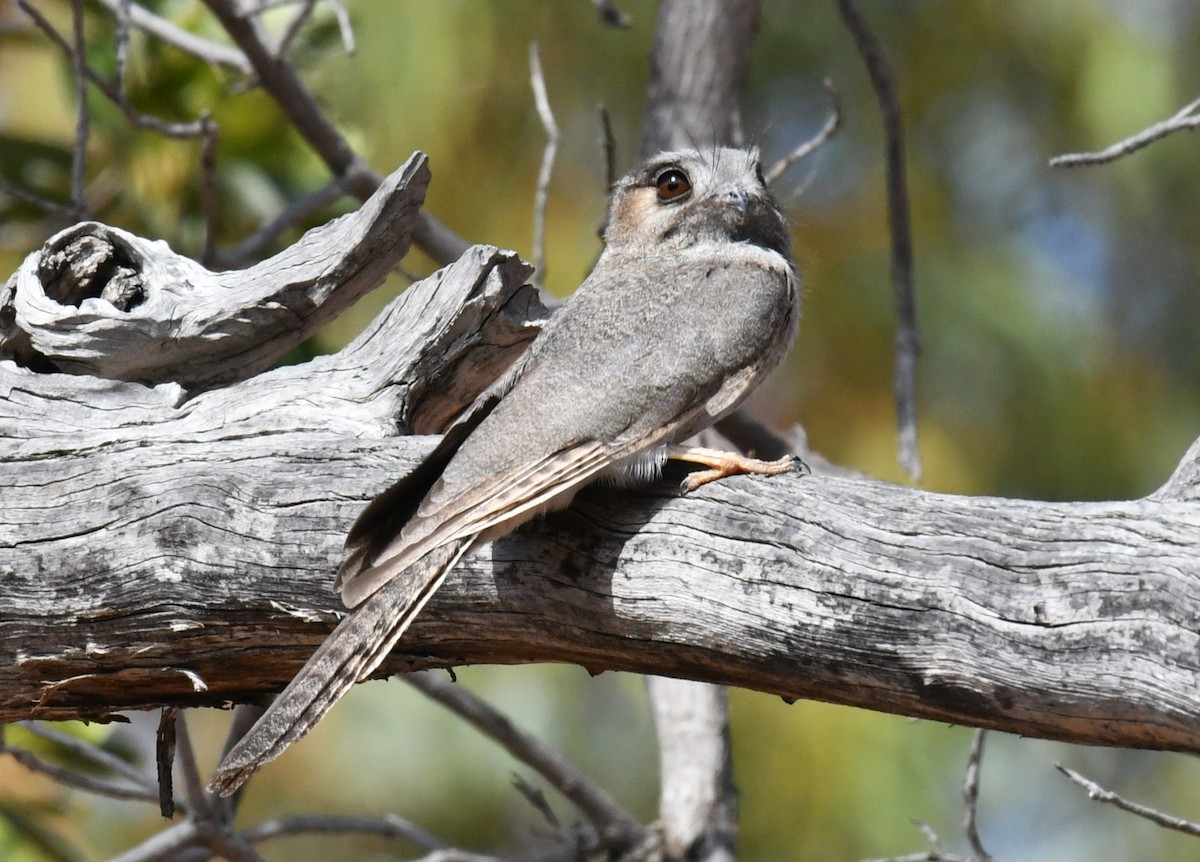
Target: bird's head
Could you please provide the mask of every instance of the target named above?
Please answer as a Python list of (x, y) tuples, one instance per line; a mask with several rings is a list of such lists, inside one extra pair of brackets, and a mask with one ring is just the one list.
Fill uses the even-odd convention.
[(787, 222), (767, 188), (756, 149), (713, 148), (706, 150), (688, 150), (662, 153), (620, 179), (613, 188), (605, 244), (612, 250), (625, 250), (682, 248), (710, 242), (747, 242), (777, 251), (790, 261), (791, 255)]

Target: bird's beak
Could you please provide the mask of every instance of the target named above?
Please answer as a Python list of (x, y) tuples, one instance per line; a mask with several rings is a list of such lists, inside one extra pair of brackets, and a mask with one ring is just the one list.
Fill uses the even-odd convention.
[(745, 215), (748, 211), (752, 202), (751, 195), (744, 190), (739, 188), (725, 190), (717, 195), (717, 200), (722, 204), (734, 207), (741, 215)]

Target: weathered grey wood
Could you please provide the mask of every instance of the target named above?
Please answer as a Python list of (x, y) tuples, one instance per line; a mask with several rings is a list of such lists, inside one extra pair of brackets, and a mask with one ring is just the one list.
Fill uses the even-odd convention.
[[(814, 476), (729, 479), (682, 499), (669, 488), (589, 493), (571, 510), (471, 556), (431, 603), (388, 669), (484, 662), (568, 661), (589, 667), (675, 675), (1077, 742), (1200, 751), (1200, 510), (1191, 502), (1044, 503), (930, 494), (876, 482)], [(326, 427), (246, 436), (238, 425), (207, 427), (196, 417), (190, 433), (162, 428), (76, 451), (64, 433), (54, 442), (5, 453), (5, 523), (0, 534), (0, 718), (99, 716), (109, 711), (171, 703), (211, 704), (251, 697), (282, 686), (332, 626), (339, 607), (329, 588), (343, 535), (359, 505), (429, 448), (431, 438), (356, 438)]]
[(262, 372), (377, 285), (406, 253), (430, 177), (425, 155), (417, 152), (385, 181), (361, 209), (310, 231), (289, 249), (245, 271), (215, 273), (172, 251), (161, 241), (147, 241), (119, 229), (92, 222), (76, 225), (51, 238), (41, 250), (29, 256), (0, 292), (0, 357), (17, 359), (22, 365), (152, 384), (175, 381), (193, 392), (245, 379)]
[(665, 0), (659, 3), (651, 61), (651, 73), (643, 119), (639, 150), (644, 159), (663, 149), (679, 149), (691, 146), (709, 146), (717, 142), (740, 145), (745, 141), (741, 121), (740, 98), (749, 71), (749, 46), (758, 27), (761, 0)]
[[(1200, 510), (1191, 484), (1197, 467), (1185, 463), (1164, 490), (1143, 500), (1107, 503), (1050, 503), (936, 495), (858, 478), (820, 475), (729, 479), (680, 499), (669, 480), (650, 488), (589, 492), (571, 509), (469, 557), (432, 602), (386, 669), (488, 662), (561, 661), (704, 680), (1078, 742), (1200, 751)], [(519, 353), (540, 318), (525, 265), (510, 253), (478, 247), (449, 269), (413, 287), (344, 351), (191, 397), (177, 382), (146, 385), (0, 366), (0, 719), (90, 717), (164, 704), (218, 704), (261, 696), (282, 686), (329, 630), (340, 611), (330, 588), (345, 530), (363, 503), (408, 468), (434, 440), (395, 435), (437, 426)]]
[[(155, 654), (155, 641), (170, 651), (190, 643), (183, 633), (202, 625), (186, 608), (198, 599), (238, 620), (240, 594), (270, 595), (277, 609), (289, 614), (294, 604), (286, 570), (296, 559), (332, 559), (356, 510), (426, 448), (428, 438), (394, 436), (430, 430), (462, 408), (522, 352), (545, 318), (535, 290), (525, 282), (532, 270), (513, 253), (475, 246), (454, 264), (408, 290), (343, 351), (189, 398), (176, 382), (153, 387), (83, 376), (37, 372), (0, 359), (0, 465), (5, 481), (0, 497), (0, 663), (13, 674), (2, 684), (0, 720), (19, 714), (64, 715), (51, 705), (59, 695), (91, 681), (123, 700), (153, 691), (165, 673), (201, 687), (184, 655)], [(311, 620), (329, 617), (307, 608), (297, 612)], [(81, 715), (108, 711), (95, 700)], [(261, 589), (251, 582), (266, 573)]]
[(650, 705), (659, 746), (660, 777), (659, 816), (662, 842), (666, 860), (708, 860), (712, 862), (731, 862), (736, 858), (737, 794), (733, 776), (728, 687), (660, 676), (648, 676), (647, 683)]

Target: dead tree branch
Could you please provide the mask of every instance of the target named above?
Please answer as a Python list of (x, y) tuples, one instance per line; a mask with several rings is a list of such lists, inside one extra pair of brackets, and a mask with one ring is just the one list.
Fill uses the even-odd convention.
[(899, 458), (902, 469), (915, 480), (920, 478), (921, 470), (916, 417), (916, 362), (919, 349), (915, 302), (912, 234), (907, 189), (903, 124), (899, 100), (893, 75), (882, 47), (854, 0), (838, 0), (838, 7), (864, 61), (880, 107), (885, 133), (888, 214), (892, 248), (891, 278), (897, 310), (894, 383), (899, 433)]
[(977, 862), (993, 862), (993, 859), (984, 847), (978, 832), (977, 819), (979, 784), (982, 758), (987, 731), (979, 729), (974, 733), (967, 767), (964, 774), (963, 788), (964, 804), (964, 831)]
[(28, 259), (0, 293), (0, 304), (11, 308), (12, 318), (0, 332), (0, 355), (9, 355), (26, 365), (47, 364), (56, 370), (152, 384), (173, 383), (193, 392), (251, 377), (269, 367), (380, 282), (405, 253), (429, 179), (425, 156), (417, 154), (382, 185), (378, 194), (358, 212), (330, 222), (276, 257), (241, 272), (213, 273), (186, 258), (164, 253), (162, 243), (146, 241), (120, 230), (88, 222), (69, 228)]
[(841, 114), (840, 97), (831, 80), (826, 79), (823, 83), (830, 99), (830, 114), (823, 126), (815, 135), (803, 142), (784, 157), (780, 159), (765, 172), (765, 178), (769, 184), (778, 180), (792, 165), (814, 153), (830, 140), (839, 130), (841, 123)]
[(664, 0), (659, 4), (651, 62), (651, 75), (642, 122), (640, 153), (644, 158), (664, 149), (742, 144), (744, 137), (739, 103), (749, 67), (749, 47), (757, 30), (760, 13), (758, 0)]
[(597, 832), (611, 846), (624, 850), (645, 839), (645, 827), (604, 790), (590, 780), (560, 754), (512, 724), (505, 716), (458, 685), (431, 673), (407, 674), (405, 681), (473, 725), (487, 736), (495, 740), (520, 761), (529, 765), (583, 812)]
[(1079, 152), (1060, 155), (1050, 159), (1049, 164), (1053, 167), (1075, 167), (1107, 164), (1126, 156), (1179, 131), (1200, 129), (1200, 98), (1185, 106), (1168, 119), (1152, 125), (1134, 135), (1097, 152)]
[(547, 138), (539, 171), (535, 196), (533, 251), (533, 261), (538, 284), (544, 284), (546, 269), (545, 244), (545, 227), (549, 188), (560, 137), (548, 96), (537, 43), (530, 43), (529, 54), (531, 83), (537, 111)]
[[(790, 697), (810, 697), (1060, 740), (1187, 751), (1200, 751), (1200, 518), (1196, 446), (1163, 489), (1142, 500), (1105, 503), (1053, 503), (929, 494), (876, 482), (822, 476), (732, 479), (681, 499), (670, 486), (585, 495), (578, 506), (470, 556), (434, 600), (385, 671), (478, 662), (571, 661), (596, 671), (618, 668), (737, 684)], [(123, 709), (228, 702), (273, 690), (285, 683), (342, 612), (328, 585), (347, 525), (360, 505), (425, 453), (433, 441), (395, 434), (436, 430), (521, 351), (536, 317), (525, 267), (512, 256), (481, 248), (458, 265), (412, 287), (362, 337), (337, 355), (278, 369), (191, 398), (176, 380), (142, 386), (0, 361), (0, 457), (8, 479), (0, 535), (0, 578), (8, 602), (0, 628), (0, 719), (98, 717)], [(16, 294), (0, 304), (8, 345), (29, 319), (15, 311), (41, 283), (41, 253), (24, 265)], [(182, 263), (162, 245), (148, 245), (140, 276), (150, 298), (175, 282)], [(212, 301), (244, 303), (243, 289), (231, 284)], [(158, 299), (166, 330), (187, 324)], [(69, 321), (79, 308), (61, 301), (47, 307)], [(62, 253), (61, 237), (44, 254)]]
[[(246, 57), (264, 90), (269, 93), (297, 130), (337, 177), (341, 178), (348, 193), (363, 201), (369, 198), (381, 182), (381, 177), (369, 167), (327, 117), (292, 65), (274, 53), (258, 19), (241, 11), (233, 0), (204, 0)], [(457, 260), (466, 250), (468, 244), (423, 210), (413, 231), (413, 241), (435, 260), (444, 264)]]
[(1079, 773), (1057, 762), (1054, 766), (1072, 781), (1086, 790), (1090, 798), (1113, 806), (1136, 815), (1163, 827), (1190, 835), (1200, 837), (1200, 824), (1166, 814), (1155, 809), (1127, 800), (1119, 795), (1102, 787)]
[(149, 11), (142, 6), (125, 0), (98, 0), (98, 2), (116, 15), (120, 15), (123, 7), (128, 6), (132, 25), (159, 40), (210, 64), (223, 67), (244, 75), (252, 74), (252, 68), (244, 54), (234, 48), (202, 38)]

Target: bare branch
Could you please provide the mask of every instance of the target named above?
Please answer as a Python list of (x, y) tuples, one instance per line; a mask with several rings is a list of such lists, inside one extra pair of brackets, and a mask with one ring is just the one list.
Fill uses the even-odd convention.
[(974, 734), (963, 784), (963, 791), (965, 807), (964, 816), (964, 830), (977, 862), (993, 862), (992, 858), (983, 846), (977, 827), (977, 812), (980, 769), (987, 730), (977, 729)]
[(73, 65), (76, 87), (77, 111), (71, 173), (71, 201), (78, 220), (85, 219), (88, 210), (85, 195), (87, 156), (87, 146), (90, 129), (90, 115), (87, 96), (87, 79), (85, 53), (84, 23), (82, 0), (71, 0), (72, 24), (72, 43), (70, 54)]
[[(335, 175), (343, 178), (347, 192), (365, 201), (383, 179), (369, 167), (325, 115), (312, 93), (306, 88), (293, 67), (284, 60), (273, 55), (257, 20), (243, 15), (233, 0), (204, 0), (207, 5), (251, 63), (264, 90), (269, 93), (299, 132)], [(430, 215), (422, 211), (412, 240), (438, 262), (446, 264), (458, 259), (467, 249), (467, 243)]]
[(181, 28), (169, 21), (128, 0), (97, 0), (100, 4), (119, 16), (124, 7), (128, 7), (130, 20), (133, 26), (178, 49), (211, 64), (224, 67), (245, 75), (252, 75), (253, 69), (243, 53), (234, 48), (204, 39)]
[(135, 847), (108, 860), (108, 862), (165, 862), (179, 859), (182, 852), (196, 845), (200, 836), (200, 831), (195, 821), (188, 818), (157, 833)]
[(204, 789), (204, 783), (200, 776), (185, 717), (183, 711), (177, 710), (168, 720), (174, 722), (179, 762), (184, 782), (184, 791), (189, 807), (189, 816), (196, 818), (208, 818), (212, 812), (211, 799)]
[(1049, 159), (1049, 165), (1053, 167), (1075, 167), (1107, 164), (1128, 155), (1178, 131), (1187, 130), (1194, 130), (1200, 126), (1200, 99), (1185, 106), (1170, 118), (1150, 126), (1137, 134), (1113, 144), (1100, 151), (1063, 154)]
[(343, 43), (343, 47), (347, 54), (353, 55), (356, 51), (356, 42), (350, 17), (347, 9), (342, 0), (326, 0), (333, 11), (339, 27), (339, 32)]
[(894, 383), (899, 433), (899, 460), (906, 473), (915, 480), (920, 479), (921, 469), (916, 420), (915, 368), (918, 351), (918, 342), (914, 288), (912, 237), (906, 184), (903, 130), (900, 106), (892, 74), (881, 45), (853, 0), (837, 0), (843, 20), (853, 36), (865, 64), (879, 103), (885, 129), (888, 212), (892, 246), (892, 283), (897, 309)]
[(200, 195), (205, 224), (205, 236), (201, 259), (201, 263), (209, 264), (214, 256), (216, 239), (219, 227), (218, 223), (219, 203), (216, 187), (216, 150), (218, 139), (218, 129), (206, 110), (199, 121), (203, 130), (202, 137), (200, 167)]
[[(136, 127), (158, 133), (167, 137), (184, 139), (201, 137), (205, 132), (204, 123), (199, 120), (189, 123), (171, 123), (154, 116), (142, 113), (132, 106), (124, 96), (115, 89), (112, 84), (87, 63), (83, 65), (88, 80), (97, 86), (104, 96), (120, 108), (126, 119)], [(43, 33), (73, 61), (76, 56), (71, 45), (28, 0), (17, 0), (17, 4), (34, 22)]]
[(750, 48), (761, 14), (759, 0), (662, 0), (658, 6), (651, 60), (651, 75), (643, 114), (639, 153), (645, 158), (659, 151), (714, 143), (739, 147), (744, 139), (739, 98), (748, 74)]
[(116, 37), (116, 67), (114, 72), (113, 85), (115, 90), (119, 93), (124, 94), (124, 77), (128, 56), (131, 27), (131, 0), (117, 0), (116, 19), (117, 24)]
[(546, 270), (545, 249), (545, 222), (548, 199), (548, 192), (559, 142), (559, 131), (554, 118), (547, 94), (537, 41), (530, 43), (529, 52), (531, 82), (538, 114), (547, 135), (547, 139), (538, 176), (535, 198), (533, 249), (533, 262), (539, 283), (544, 283)]
[(605, 189), (606, 195), (609, 193), (617, 178), (616, 159), (616, 144), (610, 114), (606, 106), (601, 104), (598, 108), (602, 132), (602, 148), (604, 156), (605, 172)]
[(309, 18), (316, 4), (316, 0), (303, 0), (295, 15), (287, 22), (273, 50), (274, 55), (278, 58), (282, 58), (286, 56), (295, 37), (303, 25)]
[(694, 859), (709, 862), (731, 862), (735, 859), (736, 817), (736, 800), (730, 744), (728, 689), (722, 686), (700, 685), (689, 681), (662, 677), (649, 677), (647, 681), (654, 723), (660, 750), (660, 815), (667, 858), (675, 860)]
[(768, 183), (773, 183), (794, 164), (815, 152), (832, 138), (840, 128), (841, 116), (840, 97), (831, 80), (827, 78), (823, 84), (830, 98), (830, 114), (822, 128), (814, 135), (777, 162), (766, 172), (765, 177)]
[(546, 821), (551, 828), (559, 832), (563, 830), (563, 825), (555, 813), (542, 789), (533, 784), (519, 774), (514, 774), (512, 783), (514, 788)]
[(584, 813), (606, 843), (611, 842), (615, 847), (630, 846), (642, 840), (646, 829), (604, 790), (579, 771), (560, 754), (534, 737), (519, 729), (505, 716), (461, 687), (444, 679), (436, 671), (404, 675), (405, 681), (460, 716), (497, 742), (516, 758), (530, 766)]
[(12, 185), (0, 180), (0, 195), (5, 195), (39, 208), (53, 215), (69, 220), (74, 220), (75, 213), (73, 208)]
[(262, 225), (252, 234), (233, 247), (215, 253), (212, 265), (223, 268), (238, 267), (258, 258), (279, 235), (320, 210), (333, 204), (346, 194), (344, 177), (337, 176), (324, 186), (290, 203), (277, 215)]
[(246, 842), (259, 843), (276, 838), (308, 833), (332, 834), (349, 833), (367, 834), (405, 840), (425, 850), (447, 849), (449, 845), (426, 830), (396, 815), (388, 813), (378, 817), (351, 815), (305, 815), (285, 817), (267, 821), (245, 830), (241, 833)]
[(1200, 824), (1165, 814), (1157, 810), (1125, 799), (1114, 792), (1109, 791), (1075, 771), (1058, 762), (1054, 766), (1071, 780), (1085, 789), (1090, 798), (1116, 807), (1134, 814), (1165, 828), (1179, 831), (1192, 836), (1200, 836)]
[(0, 741), (0, 754), (8, 754), (17, 762), (31, 771), (46, 775), (59, 783), (88, 792), (119, 799), (134, 799), (151, 802), (158, 802), (158, 793), (140, 784), (136, 786), (83, 774), (45, 761), (32, 752), (25, 749), (10, 746), (5, 741)]
[(104, 749), (40, 722), (32, 721), (24, 721), (16, 724), (30, 733), (52, 743), (72, 756), (89, 762), (98, 768), (118, 774), (143, 787), (149, 792), (154, 792), (153, 782), (138, 768)]

